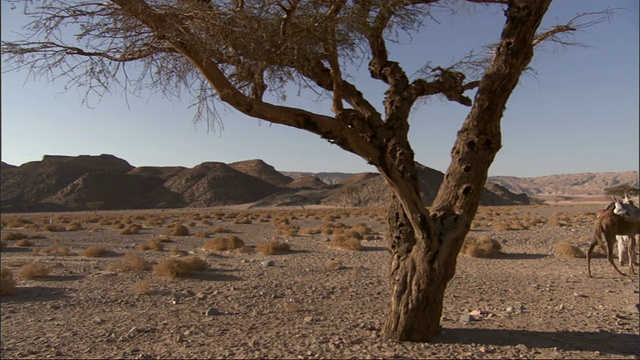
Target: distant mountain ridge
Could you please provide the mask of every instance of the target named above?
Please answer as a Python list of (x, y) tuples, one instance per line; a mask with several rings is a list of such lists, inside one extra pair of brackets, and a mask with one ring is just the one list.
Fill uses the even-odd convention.
[(489, 177), (488, 182), (498, 184), (515, 193), (524, 193), (530, 196), (543, 195), (602, 195), (604, 189), (615, 186), (625, 184), (636, 187), (640, 187), (639, 171), (628, 171), (626, 172), (579, 173), (573, 174), (564, 174), (536, 177), (527, 177), (521, 178), (517, 177), (501, 176)]
[[(259, 159), (243, 161), (227, 164), (219, 162), (205, 162), (192, 168), (176, 166), (156, 167), (145, 166), (135, 167), (124, 160), (111, 155), (58, 156), (47, 155), (40, 161), (35, 161), (16, 166), (1, 162), (1, 204), (3, 212), (84, 210), (92, 208), (109, 209), (137, 209), (167, 207), (203, 207), (245, 204), (252, 206), (302, 206), (316, 204), (335, 206), (384, 206), (389, 202), (390, 192), (380, 175), (376, 173), (321, 173), (279, 172), (272, 166)], [(533, 178), (498, 177), (489, 179), (482, 196), (481, 205), (507, 205), (530, 204), (529, 196), (552, 191), (572, 194), (587, 190), (600, 194), (603, 188), (629, 182), (637, 187), (637, 172), (622, 173), (580, 174)], [(426, 207), (432, 202), (444, 177), (442, 172), (419, 165), (421, 195)]]

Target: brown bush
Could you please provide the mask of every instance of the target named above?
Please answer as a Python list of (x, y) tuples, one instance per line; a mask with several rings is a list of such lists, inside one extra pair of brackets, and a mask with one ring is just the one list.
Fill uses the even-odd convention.
[(20, 267), (19, 272), (18, 271), (19, 276), (25, 279), (34, 279), (38, 278), (45, 277), (49, 274), (50, 270), (48, 267), (41, 263), (37, 262), (31, 262)]
[(82, 250), (77, 254), (83, 257), (98, 257), (103, 255), (106, 253), (106, 249), (102, 247), (98, 246), (93, 246)]
[(25, 234), (20, 232), (12, 232), (5, 234), (2, 238), (2, 240), (6, 240), (8, 241), (13, 240), (17, 240), (26, 239), (29, 237)]
[(123, 258), (119, 261), (108, 266), (110, 270), (121, 272), (137, 272), (151, 269), (151, 264), (141, 256), (133, 252), (125, 254)]
[(487, 258), (494, 257), (500, 254), (501, 246), (498, 241), (493, 239), (488, 236), (481, 236), (477, 238), (475, 237), (469, 237), (465, 238), (462, 248), (460, 253), (469, 256), (474, 257)]
[(131, 288), (132, 293), (138, 296), (147, 294), (151, 293), (151, 286), (149, 281), (147, 280), (142, 280), (133, 284)]
[(68, 247), (64, 246), (55, 245), (53, 246), (49, 246), (41, 248), (38, 252), (38, 254), (42, 255), (55, 256), (63, 256), (70, 255), (71, 253), (70, 249)]
[(2, 266), (0, 270), (0, 296), (12, 295), (15, 291), (16, 285), (16, 280), (14, 279), (12, 271), (4, 266)]
[(364, 223), (356, 223), (351, 226), (351, 229), (355, 231), (364, 236), (372, 233), (372, 231), (369, 226)]
[(34, 245), (32, 242), (27, 239), (21, 239), (15, 243), (15, 246), (22, 247), (29, 247)]
[(53, 224), (48, 224), (50, 225), (46, 225), (44, 228), (45, 231), (54, 232), (63, 232), (67, 229), (64, 227), (59, 225)]
[(565, 240), (558, 243), (555, 248), (555, 252), (556, 256), (564, 258), (586, 258), (586, 254), (581, 249), (576, 246), (572, 244), (570, 240)]
[(363, 249), (363, 247), (358, 238), (352, 237), (347, 237), (343, 235), (339, 234), (333, 236), (329, 242), (328, 246), (341, 249), (348, 250), (352, 250), (359, 251)]
[(154, 251), (163, 251), (164, 249), (164, 244), (160, 238), (151, 238), (149, 239), (148, 239), (147, 243), (142, 243), (138, 245), (138, 248), (143, 251), (153, 250)]
[(216, 237), (206, 241), (203, 247), (203, 251), (210, 251), (217, 252), (226, 251), (243, 248), (245, 245), (241, 239), (236, 236), (229, 236), (224, 238), (220, 237)]
[(289, 244), (285, 242), (279, 241), (271, 241), (271, 242), (259, 245), (256, 249), (256, 252), (266, 255), (282, 254), (288, 252), (291, 248)]
[(209, 233), (203, 231), (194, 234), (193, 237), (200, 238), (209, 238)]
[(139, 225), (132, 223), (127, 225), (118, 232), (119, 235), (134, 235), (139, 233), (140, 227)]
[(83, 227), (79, 222), (75, 221), (67, 224), (65, 228), (66, 231), (74, 231), (83, 230)]
[(184, 277), (189, 275), (196, 271), (205, 270), (208, 266), (207, 262), (196, 256), (191, 256), (179, 259), (173, 258), (163, 260), (152, 268), (154, 275), (172, 279), (178, 277)]
[(190, 234), (188, 228), (180, 223), (181, 222), (177, 222), (173, 224), (173, 225), (167, 232), (168, 235), (177, 236), (187, 236)]

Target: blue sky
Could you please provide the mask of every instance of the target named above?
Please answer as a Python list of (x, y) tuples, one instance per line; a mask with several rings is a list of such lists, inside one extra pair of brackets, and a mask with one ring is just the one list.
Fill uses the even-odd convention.
[[(260, 158), (281, 171), (327, 171), (350, 172), (376, 171), (361, 159), (309, 133), (248, 118), (229, 108), (220, 107), (224, 130), (208, 131), (206, 123), (192, 123), (193, 110), (189, 109), (190, 99), (170, 101), (156, 95), (145, 94), (141, 98), (123, 97), (119, 92), (82, 104), (83, 95), (75, 89), (64, 92), (64, 80), (53, 83), (27, 78), (26, 72), (2, 73), (2, 161), (15, 165), (38, 160), (44, 155), (85, 155), (112, 154), (126, 160), (134, 166), (179, 166), (192, 167), (206, 161), (232, 162)], [(524, 76), (510, 99), (502, 124), (503, 146), (490, 170), (490, 174), (524, 177), (586, 172), (639, 171), (639, 13), (637, 0), (556, 0), (551, 6), (543, 25), (562, 23), (579, 13), (612, 7), (619, 8), (612, 21), (599, 24), (576, 35), (574, 40), (589, 46), (562, 48), (549, 44), (538, 49), (531, 65), (534, 71)], [(394, 45), (390, 56), (400, 62), (410, 74), (429, 61), (434, 65), (448, 66), (473, 49), (498, 40), (504, 19), (500, 5), (464, 12), (453, 18), (443, 17), (439, 23), (431, 23), (410, 42)], [(456, 134), (469, 109), (458, 104), (432, 98), (412, 112), (410, 138), (419, 163), (446, 172)], [(2, 1), (2, 40), (15, 39), (20, 30), (21, 17)], [(305, 94), (297, 98), (295, 92), (289, 96), (286, 104), (326, 113), (330, 104), (317, 102)], [(358, 74), (356, 78), (369, 91), (374, 102), (381, 99), (380, 86)]]

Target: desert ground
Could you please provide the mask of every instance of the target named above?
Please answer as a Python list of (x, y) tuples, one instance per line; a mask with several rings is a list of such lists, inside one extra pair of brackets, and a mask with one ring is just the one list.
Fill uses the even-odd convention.
[[(587, 262), (579, 253), (587, 250), (597, 212), (607, 204), (595, 202), (565, 202), (548, 205), (513, 207), (481, 207), (467, 239), (488, 239), (501, 245), (500, 253), (479, 258), (470, 253), (460, 254), (455, 277), (449, 284), (445, 298), (441, 334), (430, 343), (393, 342), (381, 339), (380, 330), (385, 318), (389, 294), (388, 267), (389, 255), (385, 246), (385, 210), (379, 209), (286, 208), (276, 209), (216, 208), (198, 209), (20, 214), (2, 214), (2, 241), (3, 291), (12, 293), (1, 297), (1, 358), (457, 358), (609, 358), (640, 359), (638, 275), (619, 276), (601, 255), (591, 261), (594, 278), (587, 278)], [(15, 282), (15, 290), (4, 276), (10, 271)]]

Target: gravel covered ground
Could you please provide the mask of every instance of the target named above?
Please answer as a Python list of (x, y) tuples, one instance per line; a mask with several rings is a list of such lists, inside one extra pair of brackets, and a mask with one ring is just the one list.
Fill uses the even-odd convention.
[[(38, 214), (3, 214), (3, 240), (11, 233), (23, 233), (32, 246), (17, 246), (19, 240), (6, 240), (8, 246), (2, 253), (2, 265), (12, 271), (17, 283), (15, 294), (1, 297), (1, 358), (619, 358), (640, 359), (638, 276), (619, 276), (602, 257), (592, 260), (593, 280), (586, 276), (586, 259), (557, 256), (556, 244), (569, 241), (586, 251), (596, 212), (603, 204), (543, 206), (482, 208), (469, 236), (487, 236), (500, 242), (503, 254), (491, 259), (460, 256), (456, 273), (447, 290), (442, 320), (443, 331), (429, 344), (385, 341), (380, 335), (389, 297), (387, 272), (389, 255), (385, 248), (384, 211), (373, 209), (350, 209), (348, 215), (341, 209), (286, 209), (272, 210), (206, 209)], [(183, 259), (182, 255), (197, 255), (207, 262), (208, 269), (170, 280), (149, 270), (125, 271), (116, 266), (132, 251), (154, 264), (170, 258)], [(322, 234), (331, 225), (348, 227), (363, 222), (372, 230), (364, 238), (361, 252), (327, 247), (331, 234)], [(207, 254), (201, 250), (207, 239), (194, 235), (204, 232), (210, 237), (237, 236), (247, 245), (247, 249)], [(166, 232), (177, 219), (188, 229), (190, 235), (163, 237), (164, 250), (141, 250), (140, 245)], [(288, 243), (292, 250), (281, 254), (267, 255), (256, 252), (258, 246), (276, 240)], [(51, 270), (45, 278), (25, 279), (20, 268), (35, 261)], [(119, 236), (119, 227), (132, 222), (141, 226), (137, 234)], [(83, 249), (99, 245), (107, 251), (99, 257), (80, 256)], [(234, 233), (219, 233), (221, 227)], [(60, 253), (51, 254), (56, 245)]]

